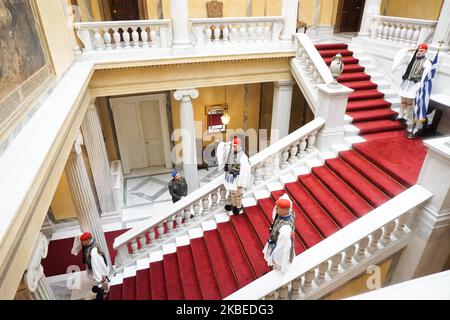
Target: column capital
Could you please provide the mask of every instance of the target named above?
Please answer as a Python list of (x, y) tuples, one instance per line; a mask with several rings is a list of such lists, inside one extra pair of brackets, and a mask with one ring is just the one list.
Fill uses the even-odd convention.
[(178, 101), (188, 102), (192, 100), (190, 99), (194, 99), (198, 98), (199, 94), (198, 90), (196, 89), (186, 89), (184, 90), (178, 90), (174, 92), (174, 98)]
[(84, 145), (84, 141), (83, 136), (80, 130), (79, 130), (75, 139), (74, 144), (73, 142), (72, 152), (76, 155), (81, 155), (82, 151), (81, 146)]
[(39, 281), (42, 277), (44, 275), (43, 268), (41, 264), (42, 259), (46, 258), (48, 251), (48, 241), (44, 234), (40, 233), (34, 248), (33, 253), (28, 264), (27, 270), (24, 276), (24, 281), (27, 288), (30, 292), (35, 292), (38, 286)]

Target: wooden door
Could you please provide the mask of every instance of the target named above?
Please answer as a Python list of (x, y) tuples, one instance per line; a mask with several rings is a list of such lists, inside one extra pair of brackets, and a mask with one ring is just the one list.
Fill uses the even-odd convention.
[(110, 0), (110, 4), (111, 16), (113, 21), (128, 20), (139, 20), (139, 9), (138, 0)]
[(360, 27), (362, 16), (364, 9), (365, 0), (341, 0), (339, 7), (340, 16), (338, 17), (337, 21), (339, 21), (339, 25), (338, 32), (358, 32)]
[(133, 169), (146, 168), (148, 167), (148, 163), (147, 154), (144, 137), (140, 123), (141, 123), (139, 109), (136, 102), (131, 99), (127, 100), (122, 98), (112, 99), (110, 101), (112, 107), (114, 120), (124, 173), (129, 174)]
[(142, 129), (144, 137), (145, 145), (146, 152), (149, 166), (163, 166), (165, 162), (162, 138), (162, 131), (160, 118), (160, 110), (158, 101), (152, 100), (154, 101), (144, 101), (140, 103), (139, 107), (141, 122)]

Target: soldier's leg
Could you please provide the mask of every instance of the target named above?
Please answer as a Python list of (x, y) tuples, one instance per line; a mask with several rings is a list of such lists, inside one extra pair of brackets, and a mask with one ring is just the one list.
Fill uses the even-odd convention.
[(233, 213), (235, 214), (239, 214), (242, 208), (242, 202), (241, 204), (242, 198), (242, 192), (241, 188), (238, 188), (235, 193), (236, 203), (233, 209)]
[(414, 125), (413, 116), (413, 99), (406, 99), (406, 117), (407, 121), (406, 123), (408, 126), (408, 131), (412, 131), (413, 123)]
[(237, 194), (236, 196), (237, 191), (232, 191), (230, 192), (231, 196), (231, 201), (233, 208), (236, 207), (237, 203)]
[(397, 120), (401, 120), (404, 119), (405, 115), (406, 103), (406, 99), (405, 97), (401, 97), (400, 107), (400, 111), (397, 117)]
[(231, 211), (232, 210), (234, 205), (233, 203), (233, 199), (234, 191), (229, 190), (231, 191), (229, 191), (229, 196), (227, 198), (227, 205), (226, 203), (225, 208), (227, 211)]

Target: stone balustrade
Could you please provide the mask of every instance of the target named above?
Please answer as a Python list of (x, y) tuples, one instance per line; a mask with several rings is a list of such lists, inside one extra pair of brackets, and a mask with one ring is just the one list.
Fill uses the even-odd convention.
[(119, 21), (92, 22), (84, 23), (75, 23), (74, 26), (77, 36), (84, 45), (83, 52), (110, 50), (132, 49), (151, 48), (155, 47), (166, 48), (170, 46), (172, 35), (171, 26), (171, 20), (165, 19), (163, 20), (141, 20)]
[(281, 32), (285, 23), (285, 19), (280, 16), (266, 17), (246, 17), (222, 18), (190, 19), (192, 25), (192, 29), (197, 45), (202, 45), (206, 44), (219, 43), (223, 44), (228, 43), (268, 42), (276, 42), (280, 41)]
[(419, 185), (416, 185), (349, 225), (342, 229), (296, 257), (286, 272), (272, 271), (226, 298), (231, 300), (280, 299), (317, 299), (325, 295), (359, 274), (366, 272), (368, 267), (381, 261), (408, 245), (409, 236), (411, 231), (407, 226), (410, 211), (430, 198), (433, 194)]
[[(176, 231), (182, 231), (196, 223), (209, 218), (215, 213), (217, 209), (225, 204), (228, 196), (228, 192), (223, 185), (223, 177), (219, 177), (196, 190), (170, 207), (167, 211), (161, 212), (115, 239), (113, 247), (118, 251), (115, 263), (117, 270), (147, 254), (149, 249), (154, 249), (160, 246), (164, 240), (174, 240), (169, 235)], [(288, 166), (294, 164), (302, 158), (306, 157), (316, 151), (315, 144), (317, 134), (324, 125), (326, 121), (319, 117), (255, 155), (249, 159), (252, 169), (254, 187), (265, 182), (283, 169), (289, 170)]]
[(397, 17), (374, 15), (370, 16), (370, 38), (395, 43), (402, 45), (413, 46), (425, 42), (429, 42), (432, 38), (437, 25), (437, 21), (431, 20), (425, 20)]

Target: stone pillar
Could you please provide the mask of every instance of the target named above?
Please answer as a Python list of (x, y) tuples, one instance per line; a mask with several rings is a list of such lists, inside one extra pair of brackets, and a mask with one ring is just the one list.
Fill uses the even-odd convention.
[(275, 82), (274, 89), (273, 106), (272, 113), (271, 128), (271, 132), (270, 143), (272, 144), (276, 142), (289, 134), (290, 115), (291, 109), (293, 86), (293, 81), (279, 81)]
[(23, 278), (24, 288), (16, 294), (16, 299), (21, 300), (57, 300), (44, 274), (43, 268), (41, 264), (42, 259), (46, 258), (48, 251), (48, 241), (45, 235), (41, 233), (36, 243), (26, 271), (25, 272)]
[(442, 48), (443, 51), (450, 51), (450, 1), (447, 0), (443, 3), (438, 22), (433, 38), (431, 44), (432, 42), (431, 48), (437, 49), (439, 40), (444, 42)]
[(170, 5), (173, 33), (173, 43), (172, 47), (177, 48), (185, 48), (193, 46), (190, 39), (189, 26), (189, 19), (188, 4), (187, 0), (171, 0)]
[(111, 174), (111, 170), (102, 132), (101, 124), (97, 110), (93, 101), (88, 108), (82, 123), (81, 127), (86, 148), (93, 176), (95, 186), (100, 206), (102, 217), (118, 216), (118, 219), (120, 219), (121, 208), (118, 208), (116, 200), (114, 196), (113, 187), (113, 183)]
[(366, 0), (362, 18), (360, 30), (358, 36), (360, 37), (364, 37), (368, 38), (370, 35), (370, 16), (373, 15), (379, 15), (380, 13), (380, 9), (382, 0)]
[(296, 32), (297, 22), (298, 16), (298, 12), (299, 0), (282, 0), (281, 9), (281, 15), (285, 18), (285, 22), (283, 28), (281, 36), (281, 41), (293, 41), (293, 36)]
[(83, 138), (80, 131), (79, 132), (73, 146), (73, 148), (66, 165), (65, 171), (68, 181), (69, 189), (70, 189), (80, 226), (82, 232), (90, 232), (103, 252), (105, 253), (109, 267), (113, 266), (112, 265), (105, 237), (101, 224), (99, 213), (97, 209), (95, 200), (83, 158), (82, 151)]
[(184, 175), (188, 185), (189, 191), (188, 189), (189, 194), (199, 188), (199, 181), (197, 165), (196, 146), (195, 124), (194, 119), (194, 114), (192, 100), (199, 96), (198, 90), (192, 89), (188, 90), (181, 90), (175, 91), (174, 96), (175, 100), (180, 101), (180, 120), (183, 156), (183, 165)]
[(317, 85), (318, 91), (318, 107), (316, 111), (316, 117), (322, 117), (326, 122), (324, 126), (318, 135), (316, 145), (319, 150), (324, 151), (329, 151), (331, 146), (335, 144), (339, 144), (343, 143), (344, 135), (344, 119), (348, 96), (353, 90), (339, 84), (331, 85), (321, 84), (323, 85)]
[(409, 225), (412, 231), (410, 241), (401, 256), (392, 274), (392, 283), (397, 283), (420, 277), (442, 271), (450, 252), (450, 145), (444, 144), (450, 141), (450, 137), (445, 137), (423, 141), (428, 148), (428, 152), (423, 165), (417, 182), (428, 190), (433, 193), (433, 196), (421, 206), (415, 209), (412, 213)]

